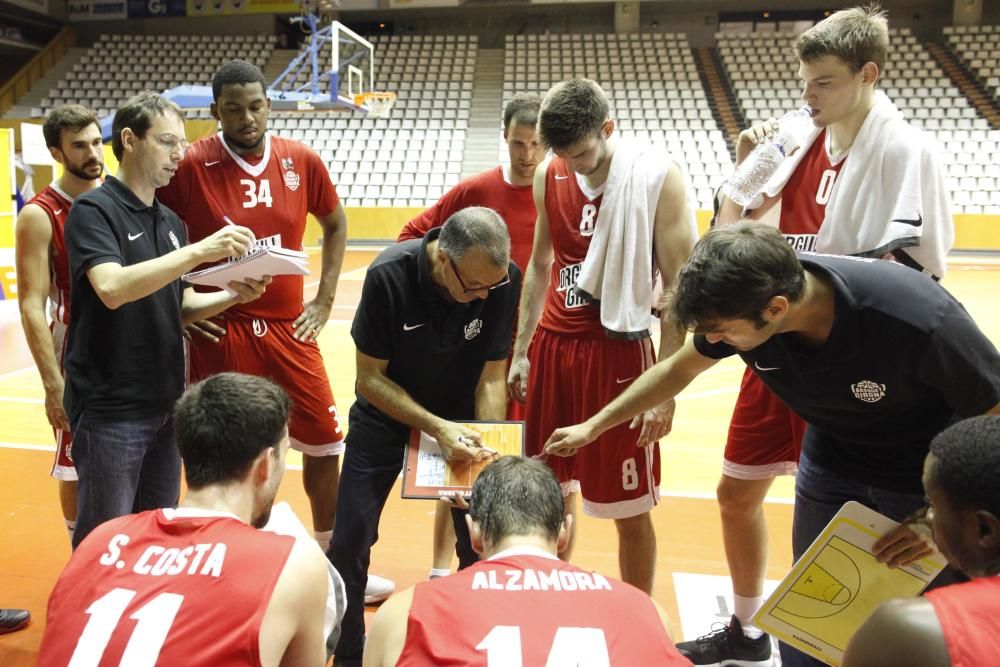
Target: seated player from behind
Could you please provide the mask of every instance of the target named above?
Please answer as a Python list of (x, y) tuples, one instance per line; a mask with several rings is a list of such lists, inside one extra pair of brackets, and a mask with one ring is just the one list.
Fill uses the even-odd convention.
[(973, 578), (970, 582), (952, 585), (929, 591), (924, 597), (892, 600), (881, 605), (861, 627), (849, 643), (843, 661), (844, 667), (957, 667), (1000, 664), (1000, 547), (1000, 437), (1000, 416), (980, 416), (958, 422), (939, 434), (931, 443), (924, 467), (923, 483), (928, 501), (927, 520), (932, 528), (936, 544), (951, 564)]
[(177, 403), (174, 417), (177, 442), (189, 491), (179, 508), (145, 512), (113, 519), (95, 528), (78, 547), (57, 582), (49, 601), (47, 624), (38, 659), (41, 667), (72, 664), (146, 664), (198, 666), (239, 665), (277, 666), (284, 665), (322, 666), (326, 660), (323, 625), (327, 588), (327, 563), (315, 543), (257, 530), (266, 523), (282, 476), (289, 443), (288, 429), (290, 401), (282, 388), (263, 378), (225, 372), (191, 387)]
[(648, 595), (630, 585), (581, 569), (556, 558), (568, 539), (572, 515), (564, 515), (561, 487), (551, 469), (536, 460), (507, 456), (489, 465), (475, 482), (467, 521), (473, 546), (485, 560), (446, 578), (418, 584), (389, 599), (374, 617), (364, 656), (364, 667), (376, 667), (456, 664), (469, 665), (691, 665), (675, 649), (667, 633), (665, 612)]

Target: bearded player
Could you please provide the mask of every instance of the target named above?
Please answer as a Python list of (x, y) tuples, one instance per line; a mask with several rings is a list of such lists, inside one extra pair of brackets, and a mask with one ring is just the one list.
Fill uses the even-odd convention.
[(68, 257), (63, 233), (70, 209), (76, 197), (100, 186), (104, 165), (101, 132), (97, 116), (92, 110), (74, 104), (59, 106), (51, 110), (42, 128), (46, 144), (52, 156), (64, 169), (60, 178), (42, 190), (23, 207), (17, 218), (15, 256), (18, 281), (18, 301), (25, 337), (43, 383), (46, 415), (55, 435), (56, 455), (51, 475), (58, 481), (61, 510), (71, 542), (77, 515), (77, 474), (72, 458), (72, 438), (69, 422), (63, 404), (64, 383), (62, 361), (70, 314), (70, 274)]

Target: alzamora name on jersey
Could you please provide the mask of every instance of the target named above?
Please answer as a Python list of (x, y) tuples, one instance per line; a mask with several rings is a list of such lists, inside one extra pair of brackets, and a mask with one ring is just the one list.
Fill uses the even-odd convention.
[(607, 579), (598, 573), (577, 572), (553, 569), (546, 572), (532, 569), (522, 570), (493, 570), (476, 572), (471, 585), (472, 590), (538, 591), (611, 590), (611, 586)]

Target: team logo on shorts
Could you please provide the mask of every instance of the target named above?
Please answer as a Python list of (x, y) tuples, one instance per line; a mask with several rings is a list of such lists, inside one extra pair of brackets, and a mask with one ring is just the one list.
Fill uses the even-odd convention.
[(292, 171), (286, 171), (284, 174), (284, 181), (288, 189), (294, 192), (299, 188), (300, 182), (300, 177), (296, 172)]
[(886, 393), (886, 385), (877, 383), (869, 380), (863, 380), (851, 385), (852, 392), (857, 399), (869, 403), (875, 403), (885, 397)]
[(169, 238), (175, 248), (175, 249), (179, 249), (180, 245), (179, 241), (177, 237), (171, 229), (169, 232)]
[(266, 335), (268, 331), (267, 323), (265, 321), (258, 319), (254, 319), (252, 327), (254, 335), (257, 337), (262, 337)]
[(466, 340), (471, 340), (477, 336), (481, 332), (482, 326), (482, 319), (477, 318), (467, 324), (464, 330)]

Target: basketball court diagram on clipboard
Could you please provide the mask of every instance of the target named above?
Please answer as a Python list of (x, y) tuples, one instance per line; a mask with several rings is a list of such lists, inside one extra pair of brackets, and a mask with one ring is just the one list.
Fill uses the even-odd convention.
[(926, 558), (908, 566), (892, 569), (877, 561), (871, 550), (876, 540), (897, 526), (896, 522), (856, 502), (848, 502), (799, 560), (754, 617), (755, 624), (787, 643), (831, 665), (840, 665), (848, 640), (880, 603), (891, 598), (917, 596), (944, 567), (944, 557), (936, 556)]

